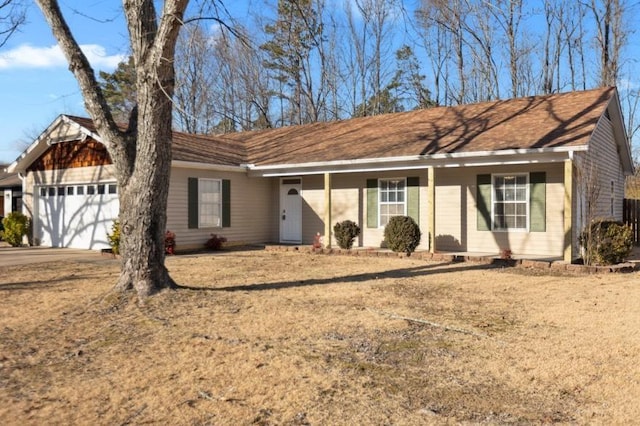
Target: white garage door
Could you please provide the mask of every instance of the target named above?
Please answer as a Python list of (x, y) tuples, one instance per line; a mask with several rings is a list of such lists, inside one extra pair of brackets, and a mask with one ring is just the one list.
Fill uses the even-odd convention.
[(97, 184), (46, 186), (37, 188), (38, 199), (36, 216), (37, 220), (34, 224), (35, 235), (41, 246), (80, 248), (96, 250), (109, 247), (107, 236), (111, 231), (112, 223), (118, 218), (119, 204), (116, 183)]

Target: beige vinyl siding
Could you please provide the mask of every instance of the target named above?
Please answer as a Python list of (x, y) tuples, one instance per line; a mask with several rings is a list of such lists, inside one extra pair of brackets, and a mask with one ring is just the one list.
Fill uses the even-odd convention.
[(113, 165), (89, 167), (82, 167), (69, 169), (49, 170), (29, 172), (23, 184), (24, 191), (23, 194), (23, 212), (33, 219), (34, 209), (34, 191), (36, 186), (44, 185), (75, 184), (84, 184), (106, 182), (113, 182), (116, 180), (115, 175), (115, 169)]
[[(579, 236), (590, 220), (602, 218), (622, 220), (622, 201), (624, 197), (624, 187), (625, 177), (615, 138), (612, 124), (607, 117), (603, 115), (592, 135), (587, 151), (576, 153), (574, 163), (574, 184), (573, 199), (574, 211), (572, 219), (573, 234), (572, 238), (573, 250), (573, 257), (579, 256)], [(597, 194), (598, 196), (595, 208), (589, 213), (588, 202), (590, 194)], [(613, 197), (613, 215), (611, 210), (612, 204)], [(613, 192), (611, 187), (613, 181)]]
[[(522, 256), (526, 255), (556, 257), (562, 257), (563, 243), (563, 163), (533, 165), (484, 167), (464, 169), (436, 169), (436, 251), (462, 251), (498, 254), (501, 250), (508, 249), (515, 255)], [(510, 231), (477, 231), (476, 177), (480, 174), (519, 173), (530, 173), (533, 172), (546, 172), (546, 232)]]
[[(324, 175), (311, 175), (309, 176), (302, 176), (302, 190), (301, 194), (302, 198), (302, 244), (312, 244), (316, 233), (324, 234)], [(279, 200), (277, 205), (279, 206)]]
[[(419, 202), (420, 214), (420, 227), (423, 235), (419, 249), (428, 249), (428, 242), (427, 183), (427, 170), (420, 170), (389, 172), (349, 174), (335, 174), (331, 175), (332, 197), (332, 209), (331, 228), (335, 223), (345, 220), (351, 220), (358, 223), (362, 231), (361, 235), (353, 245), (359, 247), (380, 247), (384, 239), (384, 228), (367, 228), (366, 223), (367, 212), (366, 187), (366, 179), (373, 179), (420, 176), (420, 198)], [(324, 175), (314, 175), (302, 177), (303, 187), (302, 193), (303, 201), (303, 244), (311, 244), (316, 233), (324, 234), (325, 209), (324, 204)], [(336, 240), (332, 236), (332, 246), (337, 246)]]
[[(177, 250), (185, 249), (202, 248), (204, 244), (212, 234), (225, 237), (230, 244), (249, 243), (262, 243), (269, 242), (272, 238), (272, 231), (274, 211), (271, 207), (271, 179), (255, 178), (249, 178), (244, 172), (226, 172), (180, 168), (173, 168), (170, 183), (167, 213), (167, 228), (176, 233), (176, 242)], [(225, 179), (230, 180), (231, 196), (231, 227), (188, 229), (188, 179), (190, 178)]]
[[(621, 160), (614, 137), (613, 127), (609, 119), (603, 115), (596, 128), (589, 143), (589, 148), (587, 152), (579, 153), (576, 159), (576, 186), (579, 192), (577, 195), (581, 198), (585, 197), (580, 191), (586, 192), (591, 185), (589, 181), (595, 179), (599, 188), (599, 197), (595, 211), (595, 218), (612, 218), (616, 220), (622, 220), (622, 201), (624, 197), (624, 186), (625, 178), (621, 163)], [(614, 198), (613, 213), (611, 211), (611, 194)], [(614, 183), (613, 194), (611, 190), (611, 182)]]

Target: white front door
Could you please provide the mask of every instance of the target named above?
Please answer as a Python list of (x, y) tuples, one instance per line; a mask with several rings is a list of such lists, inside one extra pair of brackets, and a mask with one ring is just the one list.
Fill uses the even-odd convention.
[(302, 186), (300, 178), (283, 178), (281, 182), (280, 201), (280, 240), (284, 243), (302, 243), (302, 199), (301, 194)]

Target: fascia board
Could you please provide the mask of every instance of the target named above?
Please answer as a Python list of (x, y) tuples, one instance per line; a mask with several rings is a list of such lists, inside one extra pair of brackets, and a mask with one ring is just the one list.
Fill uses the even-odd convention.
[(262, 177), (269, 177), (320, 174), (327, 173), (357, 173), (423, 169), (428, 167), (443, 168), (451, 168), (532, 164), (561, 162), (570, 157), (574, 151), (585, 151), (586, 147), (579, 146), (572, 149), (563, 148), (527, 150), (518, 150), (498, 151), (480, 155), (470, 155), (474, 153), (454, 154), (442, 154), (431, 156), (412, 157), (408, 159), (383, 159), (386, 161), (360, 160), (356, 162), (344, 162), (312, 163), (296, 165), (270, 166), (257, 166), (249, 167), (249, 176)]
[(203, 170), (220, 171), (237, 172), (245, 172), (249, 169), (245, 166), (239, 166), (219, 165), (207, 163), (193, 162), (181, 160), (172, 160), (171, 166), (178, 168), (192, 169)]
[(614, 130), (614, 134), (619, 154), (623, 163), (624, 171), (629, 175), (634, 175), (634, 165), (631, 150), (630, 141), (627, 134), (623, 118), (619, 95), (616, 87), (615, 94), (610, 100), (607, 109), (615, 115), (615, 120), (611, 120), (611, 123)]

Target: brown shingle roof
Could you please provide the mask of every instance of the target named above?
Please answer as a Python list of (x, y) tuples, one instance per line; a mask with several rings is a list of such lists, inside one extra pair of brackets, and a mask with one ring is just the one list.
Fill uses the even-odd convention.
[(177, 160), (193, 162), (205, 162), (218, 165), (222, 165), (237, 166), (246, 162), (246, 152), (242, 144), (235, 141), (213, 136), (208, 136), (188, 134), (173, 131), (173, 159)]
[[(224, 165), (239, 165), (245, 163), (260, 165), (295, 164), (332, 161), (506, 150), (564, 147), (587, 145), (591, 135), (615, 91), (612, 86), (588, 91), (522, 98), (449, 107), (442, 107), (331, 122), (317, 123), (259, 131), (233, 133), (219, 136), (204, 136), (174, 132), (173, 151), (174, 159)], [(91, 120), (77, 117), (70, 118), (94, 132)]]
[[(245, 150), (243, 144), (236, 141), (230, 141), (226, 139), (213, 136), (189, 134), (175, 131), (173, 133), (173, 143), (172, 154), (174, 160), (183, 161), (235, 166), (246, 163), (246, 159)], [(67, 115), (67, 117), (84, 127), (91, 132), (96, 133), (97, 131), (91, 119), (87, 118)], [(124, 124), (122, 128), (124, 131)]]
[(241, 141), (247, 145), (248, 161), (257, 165), (288, 164), (344, 160), (487, 151), (579, 146), (587, 144), (592, 133), (614, 92), (615, 88), (610, 87), (587, 91), (523, 98), (450, 107), (442, 107), (333, 122), (289, 127), (257, 132), (248, 132), (226, 135), (225, 138)]

